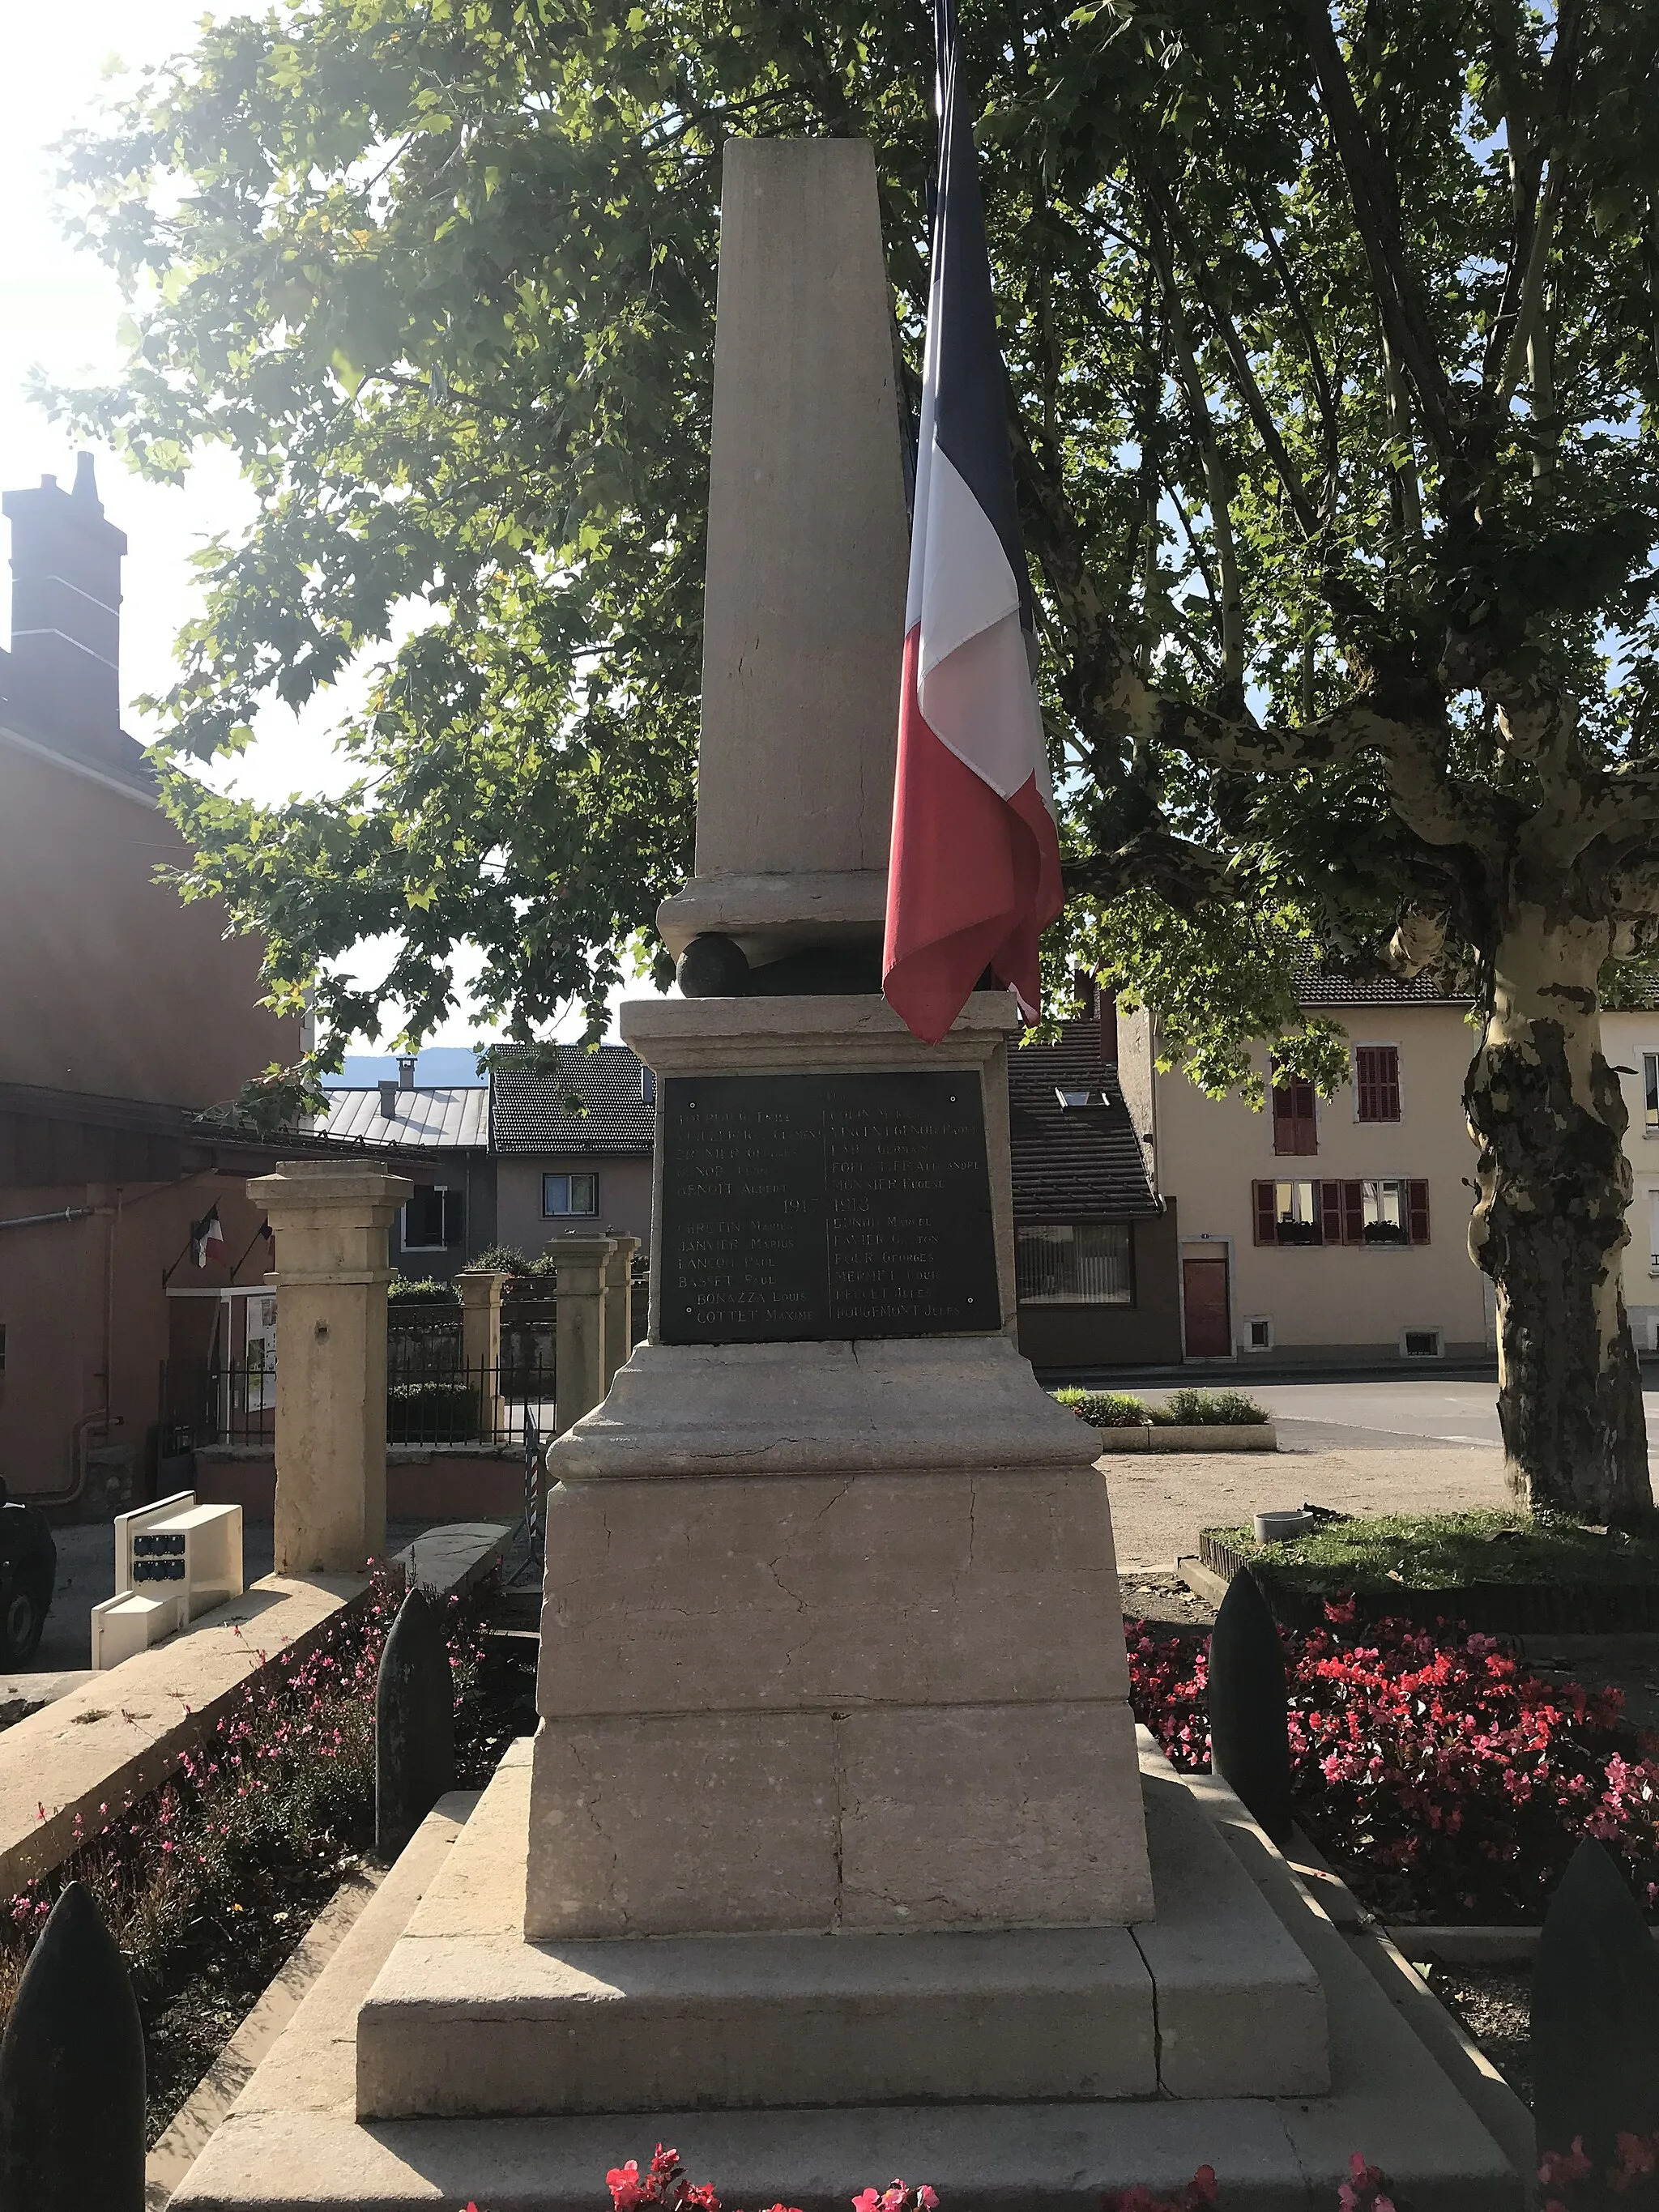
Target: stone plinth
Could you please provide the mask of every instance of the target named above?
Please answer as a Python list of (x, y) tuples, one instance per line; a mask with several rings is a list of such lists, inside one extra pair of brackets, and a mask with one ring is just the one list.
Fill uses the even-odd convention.
[(517, 1926), (525, 1884), (531, 1773), (525, 1745), (511, 1750), (437, 1881), (416, 1911), (370, 1992), (358, 2026), (358, 2112), (367, 2119), (470, 2113), (580, 2112), (694, 2105), (755, 2107), (926, 2100), (1316, 2095), (1330, 2085), (1325, 2005), (1317, 1975), (1155, 1750), (1143, 1753), (1158, 1919), (1123, 1929), (912, 1935), (854, 1933), (525, 1944)]
[[(1014, 1308), (1004, 1049), (1016, 1013), (1003, 995), (981, 995), (942, 1048), (919, 1045), (881, 1001), (837, 997), (629, 1004), (623, 1031), (665, 1087), (678, 1075), (953, 1073), (981, 1091), (1000, 1309), (982, 1332), (855, 1341), (641, 1345), (617, 1374), (607, 1399), (554, 1445), (525, 1928), (532, 1939), (1118, 1928), (1149, 1914), (1151, 1897), (1108, 1500), (1090, 1432), (1042, 1391), (1008, 1339)], [(661, 1291), (663, 1146), (659, 1146), (653, 1297)]]
[(275, 1571), (279, 1574), (352, 1573), (384, 1553), (386, 1530), (387, 1230), (414, 1186), (405, 1178), (336, 1160), (280, 1163), (276, 1173), (250, 1182), (249, 1194), (264, 1212), (274, 1234), (280, 1316), (276, 1413)]
[(725, 146), (708, 521), (695, 876), (659, 909), (659, 925), (672, 952), (704, 931), (732, 935), (757, 963), (804, 944), (880, 939), (884, 915), (908, 551), (890, 299), (884, 264), (873, 154), (862, 141), (727, 141)]

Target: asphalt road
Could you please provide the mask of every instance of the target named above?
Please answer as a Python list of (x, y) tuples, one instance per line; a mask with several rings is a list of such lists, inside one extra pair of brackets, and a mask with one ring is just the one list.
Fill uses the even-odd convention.
[[(1214, 1387), (1242, 1389), (1267, 1408), (1279, 1425), (1282, 1449), (1301, 1450), (1395, 1448), (1407, 1440), (1443, 1446), (1499, 1445), (1495, 1389), (1491, 1382), (1410, 1376), (1346, 1382), (1279, 1381), (1256, 1385), (1244, 1371)], [(1659, 1449), (1659, 1389), (1644, 1392), (1650, 1448)], [(1150, 1402), (1162, 1401), (1168, 1392), (1155, 1388), (1135, 1391)]]

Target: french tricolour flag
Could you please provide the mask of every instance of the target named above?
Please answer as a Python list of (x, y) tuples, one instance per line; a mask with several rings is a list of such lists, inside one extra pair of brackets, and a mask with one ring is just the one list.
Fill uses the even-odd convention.
[(884, 961), (884, 994), (913, 1032), (929, 1042), (942, 1040), (988, 966), (1034, 1018), (1040, 999), (1038, 938), (1063, 905), (1056, 820), (1035, 684), (1035, 628), (1008, 443), (1005, 375), (999, 349), (974, 142), (958, 77), (958, 42), (953, 0), (935, 0), (940, 146), (915, 491)]

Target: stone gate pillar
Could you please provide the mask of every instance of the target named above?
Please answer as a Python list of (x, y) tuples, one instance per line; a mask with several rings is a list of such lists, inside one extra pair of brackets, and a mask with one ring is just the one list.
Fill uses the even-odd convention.
[(626, 1233), (614, 1237), (615, 1249), (606, 1273), (604, 1383), (607, 1394), (617, 1370), (627, 1361), (632, 1351), (633, 1259), (641, 1240)]
[(276, 1417), (275, 1568), (278, 1573), (351, 1573), (384, 1553), (386, 1538), (386, 1332), (389, 1226), (414, 1186), (406, 1177), (331, 1158), (279, 1163), (276, 1172), (249, 1182), (250, 1197), (264, 1211), (274, 1235), (279, 1322)]
[(501, 1433), (502, 1364), (501, 1328), (503, 1294), (513, 1277), (503, 1272), (467, 1269), (458, 1273), (454, 1280), (461, 1300), (463, 1365), (470, 1385), (476, 1380), (479, 1393), (480, 1422), (486, 1437)]
[(609, 1379), (606, 1365), (606, 1282), (617, 1240), (609, 1237), (595, 1237), (570, 1235), (556, 1239), (547, 1248), (556, 1263), (556, 1428), (560, 1433), (604, 1400)]

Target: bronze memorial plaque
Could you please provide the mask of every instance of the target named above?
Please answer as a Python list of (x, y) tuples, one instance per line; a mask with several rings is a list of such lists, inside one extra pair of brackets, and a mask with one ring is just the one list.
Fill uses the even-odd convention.
[(903, 1336), (994, 1330), (1001, 1326), (980, 1079), (964, 1073), (669, 1078), (664, 1085), (659, 1322), (661, 1341), (682, 1344)]

